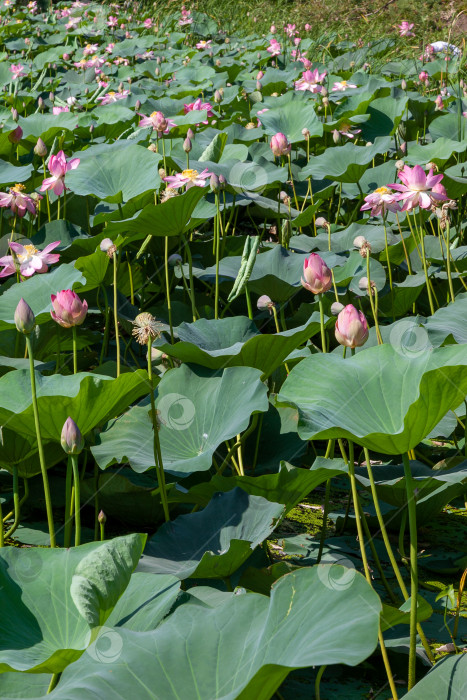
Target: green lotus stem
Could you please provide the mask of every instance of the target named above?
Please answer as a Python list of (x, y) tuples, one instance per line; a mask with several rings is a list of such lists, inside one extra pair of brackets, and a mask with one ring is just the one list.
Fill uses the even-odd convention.
[(132, 271), (130, 258), (129, 257), (128, 251), (126, 252), (126, 256), (128, 267), (129, 276), (130, 288), (130, 300), (132, 305), (134, 305), (134, 284)]
[(318, 294), (318, 299), (320, 314), (320, 320), (321, 338), (322, 352), (325, 353), (327, 352), (326, 334), (325, 332), (324, 315), (323, 294)]
[(296, 209), (299, 210), (298, 200), (297, 197), (294, 182), (291, 164), (291, 156), (289, 152), (288, 157), (289, 172), (294, 199)]
[(248, 316), (250, 320), (253, 320), (253, 315), (251, 302), (250, 293), (246, 282), (245, 287), (245, 292), (246, 300), (247, 304)]
[(416, 684), (416, 644), (417, 622), (418, 569), (417, 548), (416, 504), (410, 463), (408, 455), (405, 452), (402, 456), (406, 483), (407, 503), (409, 524), (410, 540), (410, 560), (411, 582), (410, 636), (408, 679), (408, 691)]
[(60, 673), (54, 673), (52, 676), (47, 692), (47, 694), (51, 693), (57, 685), (59, 681), (61, 675), (61, 671)]
[[(326, 534), (327, 526), (327, 519), (329, 507), (329, 499), (330, 493), (331, 479), (327, 479), (325, 489), (325, 498), (323, 512), (323, 522), (321, 531), (319, 549), (316, 563), (319, 564), (321, 560), (323, 551)], [(334, 454), (334, 448), (335, 440), (329, 440), (327, 448), (325, 455), (325, 459), (333, 458)]]
[(3, 514), (1, 502), (1, 498), (0, 500), (0, 548), (4, 548), (4, 535), (3, 518)]
[(168, 252), (168, 238), (166, 235), (165, 240), (164, 250), (165, 266), (165, 278), (166, 292), (168, 312), (170, 331), (171, 341), (172, 345), (174, 342), (171, 301), (170, 294), (170, 281), (169, 277)]
[(315, 681), (315, 700), (321, 700), (320, 691), (320, 684), (321, 678), (326, 668), (326, 665), (322, 665), (319, 669)]
[[(255, 470), (258, 456), (260, 440), (263, 421), (263, 413), (260, 414), (259, 422), (259, 426), (256, 438), (255, 449), (252, 466), (252, 473)], [(257, 415), (256, 413), (255, 416)]]
[(450, 239), (450, 225), (448, 219), (446, 219), (446, 268), (451, 299), (452, 302), (454, 302), (455, 298), (452, 279), (451, 268), (451, 262)]
[[(403, 597), (405, 601), (409, 598), (408, 592), (399, 567), (395, 558), (381, 511), (375, 483), (374, 476), (370, 461), (370, 457), (368, 449), (364, 447), (364, 451), (371, 491), (380, 530), (382, 535), (386, 550)], [(435, 660), (430, 648), (428, 642), (420, 624), (417, 624), (417, 631), (420, 637), (428, 657), (430, 661), (434, 664)], [(401, 524), (402, 540), (405, 526), (406, 511), (404, 509), (402, 516), (404, 529)], [(399, 544), (401, 541), (401, 534), (399, 537)], [(402, 550), (401, 554), (404, 556)]]
[(428, 298), (430, 307), (430, 311), (432, 315), (435, 313), (432, 296), (432, 292), (428, 275), (428, 270), (424, 242), (424, 233), (423, 229), (421, 209), (420, 208), (419, 217), (420, 227), (419, 232), (420, 240), (422, 255), (422, 262), (426, 281)]
[(239, 472), (241, 476), (245, 476), (243, 461), (242, 449), (241, 436), (239, 433), (236, 438), (237, 440), (238, 448), (237, 452), (238, 458), (238, 462)]
[[(50, 191), (46, 190), (46, 195), (47, 211), (49, 224), (51, 221), (51, 212), (50, 205), (49, 192)], [(47, 177), (46, 166), (45, 162), (45, 158), (43, 157), (42, 159), (44, 176), (45, 180)]]
[(359, 508), (362, 515), (362, 521), (364, 532), (371, 550), (374, 563), (379, 574), (383, 585), (391, 601), (395, 604), (397, 604), (397, 599), (388, 582), (385, 575), (376, 549), (373, 540), (366, 517), (363, 511), (360, 498), (359, 499)]
[(68, 456), (67, 465), (65, 485), (65, 512), (64, 535), (64, 547), (68, 549), (71, 545), (71, 532), (73, 520), (72, 495), (72, 468), (70, 455)]
[(190, 287), (189, 294), (191, 302), (192, 309), (192, 313), (193, 321), (196, 321), (198, 314), (196, 309), (194, 292), (193, 269), (193, 265), (191, 252), (189, 247), (189, 243), (184, 235), (182, 235), (182, 239), (188, 260), (189, 270)]
[(61, 219), (60, 218), (60, 197), (58, 197), (57, 202), (57, 220)]
[[(19, 504), (20, 509), (24, 503), (27, 499), (29, 495), (29, 486), (28, 481), (25, 477), (23, 480), (24, 490), (24, 492), (23, 497), (20, 499)], [(7, 515), (3, 517), (3, 523), (5, 523), (9, 520), (14, 516), (14, 509), (7, 514)]]
[(99, 364), (102, 364), (104, 357), (108, 351), (108, 342), (110, 329), (109, 322), (109, 307), (106, 290), (104, 289), (105, 316), (105, 320), (104, 333), (101, 350), (99, 361)]
[[(19, 496), (19, 483), (18, 466), (13, 464), (13, 491), (14, 513), (14, 521), (12, 525), (4, 536), (5, 539), (8, 539), (14, 533), (18, 526), (20, 522), (20, 512), (21, 502)], [(2, 531), (3, 529), (3, 523), (2, 525)]]
[(219, 197), (219, 194), (217, 191), (215, 195), (217, 214), (214, 220), (214, 230), (215, 252), (215, 263), (216, 267), (215, 286), (215, 319), (218, 319), (219, 291), (219, 273), (220, 251), (220, 230), (219, 226), (220, 222)]
[(94, 468), (94, 506), (95, 514), (94, 537), (95, 542), (98, 540), (99, 532), (99, 504), (98, 483), (99, 481), (99, 469), (97, 463), (95, 463)]
[(117, 285), (117, 254), (115, 249), (112, 256), (113, 260), (113, 285), (114, 307), (114, 323), (115, 331), (116, 347), (116, 351), (117, 371), (116, 373), (117, 379), (120, 375), (120, 352), (119, 337), (118, 314)]
[(79, 546), (81, 541), (81, 533), (80, 510), (80, 480), (78, 464), (78, 454), (72, 454), (70, 455), (73, 474), (74, 502), (75, 530), (75, 546)]
[(77, 375), (77, 333), (76, 326), (72, 326), (72, 336), (73, 358), (73, 373)]
[[(352, 494), (356, 519), (357, 530), (360, 549), (366, 579), (370, 586), (372, 585), (364, 543), (361, 516), (355, 475), (354, 458), (354, 448), (353, 443), (349, 440), (349, 459), (348, 463)], [(393, 698), (393, 700), (398, 700), (398, 696), (389, 662), (380, 625), (378, 633), (378, 638), (385, 668)]]
[(33, 350), (30, 334), (25, 334), (26, 344), (29, 358), (31, 387), (33, 410), (36, 436), (38, 447), (39, 458), (42, 475), (49, 533), (50, 537), (50, 547), (55, 549), (56, 543), (53, 516), (49, 484), (46, 465), (45, 458), (41, 436), (36, 390)]
[(156, 470), (158, 475), (158, 479), (162, 505), (166, 522), (170, 521), (166, 484), (159, 436), (159, 432), (153, 385), (152, 364), (151, 358), (152, 340), (151, 335), (147, 341), (148, 357), (148, 373), (150, 388), (151, 414), (153, 426), (154, 442), (154, 454)]
[(379, 345), (383, 344), (383, 342), (379, 327), (377, 315), (373, 298), (373, 293), (371, 284), (370, 269), (370, 256), (367, 251), (366, 260), (367, 274), (368, 288), (368, 292), (372, 314), (374, 319), (375, 325), (375, 330), (377, 338), (378, 344)]

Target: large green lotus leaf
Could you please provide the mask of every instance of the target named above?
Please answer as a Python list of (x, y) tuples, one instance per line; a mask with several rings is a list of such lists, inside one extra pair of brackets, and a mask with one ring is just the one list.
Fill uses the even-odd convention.
[(340, 182), (346, 182), (355, 183), (359, 181), (369, 164), (377, 154), (385, 153), (391, 146), (391, 137), (377, 137), (371, 147), (357, 146), (352, 143), (348, 143), (343, 146), (328, 148), (321, 155), (311, 159), (309, 164), (301, 170), (298, 180), (305, 180), (310, 176), (314, 179), (331, 179)]
[(0, 184), (5, 185), (10, 185), (13, 183), (20, 183), (25, 182), (29, 178), (32, 171), (32, 165), (26, 165), (18, 167), (3, 161), (1, 162), (0, 177)]
[(310, 103), (296, 100), (294, 100), (281, 107), (269, 109), (268, 111), (261, 115), (261, 123), (266, 132), (271, 136), (277, 133), (284, 133), (290, 142), (295, 143), (305, 140), (302, 131), (305, 127), (309, 131), (311, 136), (322, 136), (323, 132), (323, 126)]
[(467, 393), (467, 346), (449, 346), (412, 356), (405, 354), (402, 349), (385, 344), (363, 350), (352, 358), (344, 360), (337, 355), (312, 355), (294, 367), (282, 388), (279, 400), (299, 408), (298, 432), (302, 438), (347, 438), (376, 451), (391, 454), (399, 454), (413, 448), (424, 439), (450, 409), (459, 406)]
[[(2, 425), (0, 432), (0, 467), (1, 467), (12, 473), (13, 467), (17, 467), (19, 476), (23, 478), (28, 478), (40, 473), (41, 470), (37, 447), (37, 442), (35, 436), (26, 436), (22, 435), (17, 431)], [(45, 460), (47, 468), (49, 468), (63, 460), (64, 455), (60, 444), (57, 443), (44, 441)]]
[(285, 513), (284, 505), (272, 502), (261, 497), (251, 495), (239, 487), (235, 487), (232, 491), (215, 493), (205, 508), (198, 512), (178, 516), (175, 520), (164, 524), (148, 542), (145, 549), (145, 556), (140, 565), (140, 569), (159, 574), (171, 574), (182, 580), (190, 577), (199, 578), (226, 578), (235, 572), (246, 560), (255, 548), (273, 532), (277, 523)]
[[(135, 400), (148, 393), (147, 373), (142, 369), (131, 373), (125, 373), (114, 379), (106, 376), (87, 373), (65, 376), (59, 375), (43, 376), (36, 372), (36, 387), (42, 438), (59, 442), (63, 425), (69, 416), (76, 422), (83, 435), (127, 408)], [(35, 436), (35, 432), (29, 370), (17, 370), (0, 377), (0, 424), (29, 436)]]
[(407, 104), (408, 98), (403, 93), (403, 96), (396, 98), (392, 96), (381, 97), (373, 100), (368, 107), (367, 112), (370, 116), (370, 120), (362, 128), (363, 138), (371, 141), (380, 136), (393, 135), (399, 125)]
[(179, 236), (184, 230), (197, 204), (206, 193), (206, 189), (199, 187), (192, 187), (184, 194), (170, 199), (158, 205), (149, 204), (140, 212), (130, 219), (109, 222), (107, 229), (108, 235), (120, 234), (127, 240), (131, 241), (141, 239), (149, 235), (156, 236)]
[(467, 294), (464, 293), (457, 296), (454, 302), (437, 310), (433, 315), (428, 318), (424, 324), (425, 328), (428, 333), (429, 340), (435, 347), (440, 345), (450, 334), (458, 344), (467, 343), (467, 327), (464, 319), (467, 312)]
[[(466, 138), (467, 134), (465, 126), (465, 121), (462, 114), (455, 112), (447, 113), (439, 116), (430, 123), (428, 130), (434, 142), (441, 138), (445, 138), (451, 140), (461, 141)], [(462, 112), (462, 108), (460, 104), (460, 112)]]
[[(20, 117), (18, 123), (23, 131), (23, 139), (32, 136), (36, 138), (40, 137), (48, 144), (58, 134), (64, 130), (73, 132), (78, 125), (90, 126), (91, 118), (89, 114), (80, 114), (69, 112), (63, 112), (57, 115), (35, 113), (25, 118)], [(69, 174), (67, 174), (67, 183), (68, 179)]]
[(461, 197), (467, 190), (467, 174), (465, 164), (462, 162), (450, 167), (444, 171), (445, 178), (444, 183), (450, 196), (456, 199)]
[(244, 316), (216, 320), (201, 319), (193, 323), (183, 323), (176, 329), (181, 342), (171, 345), (166, 342), (156, 342), (156, 346), (163, 352), (184, 362), (191, 362), (214, 369), (230, 366), (250, 366), (261, 370), (265, 376), (269, 376), (293, 350), (320, 331), (319, 313), (313, 313), (306, 325), (276, 334), (262, 334), (258, 332), (254, 323)]
[(77, 168), (67, 174), (67, 187), (77, 194), (84, 195), (92, 195), (109, 202), (123, 202), (139, 195), (148, 190), (157, 189), (160, 183), (159, 168), (160, 155), (156, 154), (141, 146), (132, 145), (126, 148), (106, 154), (102, 153), (98, 158), (84, 159)]
[(51, 295), (63, 289), (71, 289), (76, 282), (84, 283), (85, 279), (80, 271), (75, 268), (73, 262), (53, 268), (51, 272), (41, 275), (35, 275), (25, 282), (17, 283), (1, 294), (0, 299), (0, 329), (15, 327), (14, 316), (15, 309), (21, 298), (27, 302), (34, 312), (38, 325), (50, 319)]
[(467, 656), (462, 653), (439, 660), (436, 664), (404, 697), (407, 700), (427, 700), (427, 698), (433, 698), (433, 700), (460, 700), (464, 697), (467, 684)]
[(459, 153), (464, 152), (467, 148), (467, 139), (461, 142), (442, 137), (437, 139), (432, 143), (425, 145), (421, 145), (415, 144), (408, 149), (408, 153), (405, 159), (410, 165), (424, 165), (429, 162), (434, 162), (440, 166), (450, 159), (453, 153)]
[(142, 572), (134, 572), (131, 578), (127, 588), (116, 604), (106, 621), (106, 627), (124, 628), (142, 632), (155, 629), (158, 625), (169, 612), (179, 595), (180, 591), (180, 580), (174, 576), (161, 574), (155, 575)]
[[(102, 663), (93, 646), (86, 655), (64, 673), (57, 688), (51, 694), (51, 700), (80, 700), (84, 697), (104, 697), (113, 700), (123, 700), (136, 694), (149, 700), (187, 700), (194, 698), (217, 700), (269, 700), (292, 668), (343, 663), (354, 667), (369, 656), (376, 647), (381, 604), (377, 595), (360, 574), (354, 571), (346, 586), (338, 588), (329, 585), (329, 564), (320, 567), (304, 568), (282, 577), (272, 588), (271, 598), (255, 593), (231, 596), (224, 603), (210, 607), (187, 603), (181, 606), (155, 631), (142, 633), (121, 629), (120, 655), (111, 663)], [(333, 564), (335, 577), (345, 576), (346, 569)]]
[[(156, 406), (161, 424), (159, 432), (165, 471), (182, 477), (196, 471), (204, 471), (211, 467), (212, 457), (218, 445), (247, 429), (251, 414), (268, 411), (267, 388), (261, 381), (261, 371), (248, 367), (230, 367), (221, 372), (213, 372), (201, 367), (183, 365), (166, 373), (157, 388)], [(154, 466), (153, 438), (149, 399), (144, 401), (110, 424), (97, 438), (98, 444), (91, 449), (99, 467), (104, 468), (115, 462), (128, 462), (135, 471), (141, 472)]]
[(0, 671), (25, 671), (47, 673), (57, 673), (81, 656), (82, 652), (92, 641), (92, 628), (103, 625), (129, 582), (131, 574), (137, 563), (145, 543), (145, 535), (134, 534), (101, 543), (92, 543), (64, 550), (40, 548), (27, 549), (12, 547), (0, 551), (0, 599), (2, 603), (0, 650)]
[[(248, 283), (248, 288), (259, 295), (267, 294), (274, 302), (285, 302), (300, 289), (304, 261), (307, 255), (289, 251), (279, 245), (275, 245), (272, 249), (257, 255)], [(219, 268), (220, 281), (224, 282), (236, 280), (241, 264), (241, 256), (230, 256), (221, 260)], [(194, 275), (208, 282), (213, 283), (215, 279), (215, 266), (204, 269), (193, 269)], [(333, 253), (324, 252), (322, 256), (328, 266), (332, 267), (342, 260)]]
[(183, 501), (203, 506), (207, 505), (213, 494), (217, 491), (228, 491), (238, 486), (251, 495), (260, 496), (272, 502), (284, 504), (286, 513), (320, 484), (335, 476), (349, 473), (344, 463), (318, 458), (310, 469), (297, 468), (287, 462), (281, 461), (278, 472), (271, 474), (266, 474), (224, 477), (216, 475), (208, 482), (193, 486), (188, 493), (177, 496), (177, 490), (172, 491), (173, 495), (169, 500)]

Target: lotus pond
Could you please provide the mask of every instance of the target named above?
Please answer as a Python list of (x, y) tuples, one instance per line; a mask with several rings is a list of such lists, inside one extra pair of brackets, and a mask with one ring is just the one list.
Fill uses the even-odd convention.
[(292, 25), (255, 36), (227, 36), (213, 19), (183, 5), (157, 16), (131, 6), (0, 1), (0, 445), (0, 698), (215, 700), (406, 698), (410, 700), (462, 698), (467, 691), (466, 540), (467, 253), (466, 234), (467, 105), (463, 48), (443, 41), (421, 46), (409, 21), (371, 43), (345, 41)]

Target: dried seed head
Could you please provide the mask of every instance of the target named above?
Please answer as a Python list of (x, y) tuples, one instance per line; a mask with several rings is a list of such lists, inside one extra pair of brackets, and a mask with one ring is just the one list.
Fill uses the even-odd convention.
[(134, 327), (132, 333), (139, 344), (144, 345), (148, 343), (149, 339), (153, 340), (161, 335), (161, 324), (148, 312), (143, 312), (138, 315), (133, 322)]

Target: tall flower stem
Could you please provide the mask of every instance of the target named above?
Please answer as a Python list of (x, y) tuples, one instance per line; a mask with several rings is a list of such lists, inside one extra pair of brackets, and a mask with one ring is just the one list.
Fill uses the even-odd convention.
[(430, 311), (432, 315), (435, 313), (432, 296), (430, 282), (428, 275), (428, 270), (425, 250), (424, 241), (424, 233), (421, 215), (421, 211), (420, 209), (419, 218), (420, 225), (419, 228), (419, 233), (422, 255), (422, 262), (426, 281), (428, 298), (430, 307)]
[(75, 525), (75, 546), (79, 546), (81, 541), (80, 505), (80, 480), (78, 464), (78, 454), (70, 454), (73, 473), (74, 497)]
[(68, 549), (71, 545), (71, 534), (73, 518), (72, 497), (72, 480), (73, 476), (71, 460), (71, 455), (68, 455), (66, 475), (65, 486), (65, 512), (64, 535), (64, 547)]
[(73, 357), (73, 373), (77, 375), (77, 331), (76, 326), (72, 326), (72, 335)]
[(118, 314), (117, 283), (117, 254), (115, 249), (112, 256), (113, 258), (113, 283), (114, 305), (114, 325), (115, 329), (116, 349), (117, 373), (117, 379), (120, 375), (120, 352), (119, 337)]
[(371, 284), (370, 269), (370, 256), (367, 252), (366, 261), (367, 272), (368, 288), (368, 293), (373, 316), (375, 324), (375, 328), (377, 339), (379, 345), (383, 344), (383, 342), (379, 327), (378, 320), (373, 297), (373, 292)]
[(50, 490), (43, 446), (41, 436), (40, 425), (36, 389), (33, 352), (31, 339), (28, 333), (25, 336), (29, 359), (32, 400), (36, 436), (38, 447), (39, 459), (42, 475), (47, 516), (48, 526), (50, 538), (50, 547), (55, 548), (56, 544)]
[(166, 292), (168, 312), (169, 323), (170, 329), (171, 343), (174, 343), (173, 327), (172, 316), (172, 311), (170, 293), (169, 265), (168, 264), (168, 238), (166, 235), (165, 240), (164, 254), (165, 260), (165, 278)]
[[(317, 558), (316, 563), (319, 564), (321, 560), (323, 551), (326, 534), (327, 524), (327, 519), (329, 507), (329, 499), (330, 493), (331, 479), (326, 480), (325, 494), (325, 498), (323, 512), (323, 522), (321, 531), (319, 549)], [(327, 448), (325, 455), (325, 459), (332, 458), (334, 457), (334, 450), (335, 440), (329, 440)]]
[(1, 498), (0, 500), (0, 548), (4, 548), (4, 535), (3, 520), (3, 516), (1, 502)]
[[(370, 586), (372, 585), (364, 543), (363, 533), (357, 488), (355, 476), (354, 459), (354, 448), (353, 443), (349, 441), (349, 472), (352, 494), (354, 505), (358, 537), (363, 565), (366, 579)], [(389, 662), (382, 632), (380, 627), (378, 633), (378, 637), (387, 676), (392, 695), (394, 700), (398, 700), (398, 696)]]
[(217, 213), (214, 219), (215, 254), (216, 275), (215, 278), (215, 319), (218, 319), (219, 286), (219, 273), (220, 251), (220, 221), (219, 198), (219, 194), (217, 191), (215, 195), (216, 203), (216, 207)]
[(170, 521), (169, 507), (168, 502), (164, 470), (159, 436), (159, 432), (153, 385), (152, 364), (151, 357), (152, 343), (152, 339), (150, 336), (147, 343), (148, 353), (148, 374), (150, 386), (150, 392), (151, 410), (153, 426), (154, 444), (154, 455), (162, 504), (166, 522)]
[[(51, 212), (50, 205), (49, 192), (50, 191), (46, 190), (46, 197), (47, 211), (49, 224), (51, 221)], [(45, 162), (45, 158), (42, 158), (43, 168), (44, 174), (44, 178), (47, 178), (46, 166)]]
[(410, 539), (410, 560), (411, 582), (410, 636), (408, 680), (408, 691), (416, 684), (416, 644), (417, 622), (418, 569), (417, 548), (416, 504), (410, 463), (408, 455), (405, 452), (402, 456), (404, 467), (404, 471), (406, 482), (407, 506), (408, 512)]
[(182, 235), (182, 239), (185, 247), (186, 253), (188, 259), (189, 271), (190, 289), (189, 294), (191, 302), (192, 308), (192, 313), (193, 321), (197, 321), (197, 312), (196, 308), (194, 291), (193, 270), (193, 264), (192, 257), (188, 242), (185, 236)]
[(327, 352), (326, 334), (325, 332), (324, 315), (323, 294), (317, 294), (318, 298), (320, 314), (321, 341), (322, 348), (322, 352), (325, 353)]
[[(14, 464), (13, 469), (13, 492), (14, 514), (14, 521), (12, 525), (4, 536), (6, 540), (13, 534), (19, 525), (20, 521), (20, 512), (21, 502), (19, 496), (19, 479), (18, 466)], [(3, 532), (3, 521), (1, 525)]]

